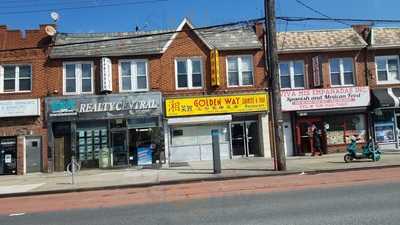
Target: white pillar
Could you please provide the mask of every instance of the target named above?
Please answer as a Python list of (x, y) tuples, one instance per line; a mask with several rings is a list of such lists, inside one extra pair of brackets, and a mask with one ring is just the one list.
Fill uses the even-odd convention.
[(261, 152), (263, 152), (263, 156), (266, 158), (271, 158), (271, 152), (270, 133), (269, 135), (270, 130), (269, 125), (268, 114), (266, 113), (259, 115), (259, 124), (260, 142)]
[(165, 159), (165, 164), (163, 164), (163, 166), (168, 168), (170, 165), (170, 154), (169, 150), (170, 136), (170, 130), (166, 118), (163, 122), (164, 136), (164, 141)]
[(21, 139), (23, 143), (23, 175), (26, 175), (27, 173), (27, 166), (26, 151), (27, 150), (26, 147), (26, 137), (24, 136), (22, 136)]

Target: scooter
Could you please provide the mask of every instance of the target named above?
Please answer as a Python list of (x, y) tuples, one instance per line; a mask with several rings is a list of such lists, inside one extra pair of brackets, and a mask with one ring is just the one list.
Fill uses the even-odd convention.
[(381, 153), (377, 144), (374, 145), (372, 138), (370, 138), (366, 144), (362, 147), (362, 152), (357, 152), (357, 140), (356, 138), (352, 138), (350, 143), (347, 147), (347, 152), (344, 156), (344, 160), (347, 164), (348, 163), (354, 160), (363, 159), (370, 159), (373, 161), (379, 161), (381, 157)]

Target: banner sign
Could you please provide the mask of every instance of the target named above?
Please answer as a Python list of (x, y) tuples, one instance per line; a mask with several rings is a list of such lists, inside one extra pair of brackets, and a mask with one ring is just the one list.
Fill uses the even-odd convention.
[(12, 117), (31, 116), (39, 116), (40, 114), (40, 99), (21, 99), (19, 100), (1, 100), (0, 103), (0, 117)]
[(211, 86), (216, 87), (220, 86), (220, 72), (219, 63), (220, 65), (219, 58), (219, 53), (217, 49), (213, 49), (210, 53), (211, 69)]
[(267, 93), (259, 93), (257, 94), (229, 95), (223, 96), (196, 97), (186, 98), (176, 98), (166, 99), (166, 117), (180, 116), (203, 115), (218, 114), (231, 113), (268, 111), (268, 97)]
[(112, 94), (108, 95), (86, 96), (56, 97), (52, 97), (46, 98), (46, 108), (48, 117), (78, 116), (79, 118), (86, 119), (90, 119), (119, 118), (131, 115), (148, 116), (160, 116), (162, 113), (162, 109), (161, 92), (147, 92), (149, 93), (131, 94)]
[(101, 71), (100, 69), (101, 85), (101, 91), (104, 92), (112, 92), (112, 63), (110, 58), (103, 57), (101, 60), (101, 66), (100, 64)]
[(320, 57), (318, 56), (316, 56), (312, 58), (313, 77), (314, 87), (320, 87), (322, 84), (322, 77), (321, 79), (322, 74), (322, 70), (320, 62)]
[(359, 107), (368, 106), (370, 101), (370, 94), (369, 87), (366, 86), (362, 87), (344, 87), (340, 88), (318, 89), (313, 89), (291, 90), (281, 91), (281, 97), (282, 111), (295, 111), (304, 110), (327, 109), (336, 108)]

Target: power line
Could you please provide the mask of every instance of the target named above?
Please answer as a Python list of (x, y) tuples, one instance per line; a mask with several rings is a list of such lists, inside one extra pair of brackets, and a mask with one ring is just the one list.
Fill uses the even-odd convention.
[(380, 23), (400, 23), (400, 20), (388, 19), (368, 19), (348, 18), (332, 18), (312, 17), (303, 17), (285, 16), (277, 16), (277, 19), (291, 22), (313, 21), (324, 21), (335, 22), (339, 21), (350, 22), (361, 22)]
[(18, 11), (14, 11), (0, 12), (0, 17), (1, 15), (22, 14), (26, 14), (43, 12), (56, 11), (65, 11), (70, 10), (85, 9), (94, 8), (113, 7), (117, 6), (134, 5), (145, 4), (161, 2), (166, 2), (170, 0), (144, 0), (142, 1), (138, 1), (119, 3), (115, 3), (103, 4), (86, 6), (66, 7), (54, 8), (40, 9), (34, 10)]
[[(331, 18), (306, 17), (298, 17), (278, 16), (276, 19), (289, 22), (315, 21), (334, 21), (338, 20), (342, 21), (361, 22), (389, 23), (400, 23), (400, 20), (393, 20), (371, 19), (367, 19)], [(63, 44), (51, 45), (48, 47), (53, 47), (70, 46), (75, 45), (96, 43), (123, 40), (142, 38), (171, 34), (178, 33), (184, 31), (166, 31), (168, 32), (151, 33), (139, 35), (124, 37), (113, 38), (102, 40), (85, 41), (81, 42), (69, 43)], [(259, 18), (247, 20), (238, 21), (234, 22), (215, 25), (209, 26), (205, 26), (191, 29), (194, 31), (198, 30), (202, 30), (216, 28), (227, 26), (241, 25), (250, 25), (254, 24), (258, 22), (263, 22), (264, 18)], [(26, 48), (0, 49), (0, 52), (14, 51), (19, 50), (24, 50), (43, 49), (43, 47), (28, 47)]]
[[(23, 4), (15, 5), (16, 4), (8, 5), (4, 5), (0, 8), (3, 9), (12, 9), (24, 7), (29, 8), (29, 7), (33, 8), (37, 8), (41, 6), (56, 6), (69, 5), (73, 5), (82, 3), (86, 3), (89, 5), (98, 5), (101, 3), (103, 3), (109, 1), (114, 1), (115, 3), (115, 0), (101, 0), (101, 2), (97, 2), (97, 0), (80, 0), (76, 1), (58, 2), (47, 3), (43, 2), (36, 3), (30, 2), (18, 2)], [(0, 13), (1, 15), (1, 11)]]
[(336, 20), (326, 14), (325, 14), (318, 10), (306, 4), (300, 0), (297, 0), (295, 1), (304, 7), (320, 15), (342, 24), (349, 26), (351, 26), (351, 25), (345, 22), (338, 20)]

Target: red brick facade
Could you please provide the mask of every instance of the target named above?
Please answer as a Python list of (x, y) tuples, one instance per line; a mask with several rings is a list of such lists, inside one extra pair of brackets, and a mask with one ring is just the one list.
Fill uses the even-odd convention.
[[(18, 30), (9, 30), (4, 26), (0, 26), (0, 65), (15, 64), (24, 64), (31, 65), (32, 71), (32, 87), (30, 92), (18, 93), (0, 93), (0, 100), (23, 99), (41, 98), (41, 112), (39, 117), (15, 117), (1, 118), (0, 127), (0, 137), (14, 136), (17, 137), (17, 173), (23, 175), (25, 166), (24, 163), (25, 152), (24, 139), (25, 136), (36, 136), (41, 137), (42, 153), (42, 171), (47, 171), (48, 167), (47, 160), (47, 130), (44, 124), (44, 97), (48, 95), (47, 79), (48, 75), (47, 66), (48, 44), (52, 41), (45, 31), (45, 25), (41, 25), (39, 30), (27, 30), (24, 35)], [(21, 50), (11, 50), (13, 49), (23, 49)]]
[[(228, 51), (220, 51), (220, 63), (221, 85), (217, 88), (211, 87), (210, 56), (210, 50), (198, 37), (194, 32), (185, 27), (183, 32), (179, 33), (168, 48), (163, 54), (140, 56), (133, 56), (111, 57), (112, 67), (113, 93), (119, 93), (119, 60), (124, 59), (147, 59), (149, 72), (149, 90), (160, 91), (166, 96), (181, 95), (197, 95), (216, 94), (234, 92), (265, 91), (266, 85), (266, 79), (264, 75), (264, 62), (262, 49), (254, 50)], [(203, 89), (176, 90), (175, 83), (175, 59), (180, 57), (201, 57), (203, 65)], [(228, 88), (226, 80), (226, 57), (231, 55), (252, 55), (253, 59), (254, 82), (254, 86), (248, 87), (242, 87)], [(100, 94), (100, 72), (99, 68), (100, 64), (100, 58), (80, 58), (76, 59), (54, 59), (50, 61), (48, 70), (50, 75), (48, 87), (53, 95), (62, 95), (63, 85), (63, 62), (68, 61), (90, 61), (94, 63), (94, 74), (95, 94)]]

